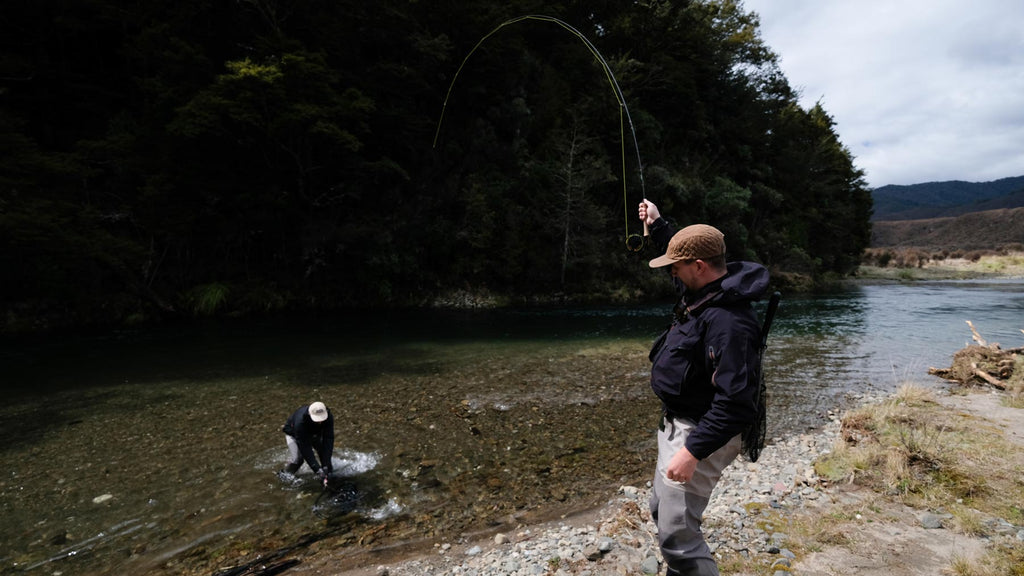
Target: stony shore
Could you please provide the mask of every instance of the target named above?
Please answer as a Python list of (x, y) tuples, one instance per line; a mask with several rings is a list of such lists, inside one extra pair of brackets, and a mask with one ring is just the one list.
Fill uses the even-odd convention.
[[(840, 429), (839, 414), (830, 413), (828, 423), (816, 432), (771, 441), (755, 464), (741, 458), (726, 470), (705, 513), (705, 535), (725, 574), (748, 576), (753, 574), (827, 576), (841, 573), (862, 576), (918, 576), (947, 573), (951, 562), (980, 558), (996, 539), (1011, 547), (1024, 542), (1024, 527), (996, 518), (985, 520), (989, 534), (968, 534), (951, 529), (951, 515), (942, 510), (917, 510), (896, 502), (884, 503), (869, 491), (851, 491), (847, 485), (832, 485), (815, 474), (814, 461), (834, 448)], [(595, 576), (664, 574), (664, 570), (648, 508), (649, 486), (623, 486), (600, 510), (543, 524), (526, 526), (478, 540), (467, 539), (436, 544), (433, 551), (417, 558), (340, 574), (347, 576)], [(1003, 431), (1018, 462), (1024, 454), (1024, 425), (1015, 409), (1001, 405), (998, 393), (967, 395), (940, 395), (938, 408), (977, 415)], [(799, 562), (786, 545), (800, 551), (800, 535), (788, 535), (780, 525), (797, 516), (832, 517), (845, 507), (849, 522), (838, 529), (845, 537), (809, 554), (805, 548)], [(881, 398), (859, 397), (859, 404), (878, 402)], [(736, 568), (736, 558), (742, 558), (743, 568)], [(338, 571), (314, 571), (338, 576)]]
[[(393, 565), (381, 565), (366, 573), (381, 576), (445, 575), (474, 576), (502, 575), (506, 576), (656, 574), (664, 572), (657, 543), (655, 527), (647, 510), (650, 484), (642, 486), (622, 486), (616, 495), (599, 510), (582, 518), (569, 518), (537, 526), (525, 526), (513, 532), (498, 534), (484, 541), (460, 541), (437, 544), (432, 554)], [(832, 414), (829, 423), (817, 432), (772, 441), (755, 464), (741, 458), (727, 469), (714, 494), (705, 516), (705, 533), (710, 546), (716, 554), (732, 551), (748, 556), (761, 556), (763, 563), (785, 574), (793, 555), (786, 548), (787, 535), (762, 524), (755, 511), (766, 508), (793, 509), (814, 506), (830, 498), (825, 484), (814, 472), (813, 463), (821, 455), (832, 449), (839, 427), (837, 415)]]

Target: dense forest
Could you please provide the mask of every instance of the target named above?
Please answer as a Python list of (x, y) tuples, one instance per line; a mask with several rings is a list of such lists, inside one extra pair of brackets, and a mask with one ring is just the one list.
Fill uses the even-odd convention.
[[(0, 19), (0, 296), (5, 328), (267, 310), (421, 305), (457, 292), (523, 300), (651, 297), (665, 279), (645, 267), (653, 249), (631, 250), (625, 240), (639, 231), (635, 206), (646, 196), (678, 224), (708, 222), (724, 230), (732, 258), (756, 259), (777, 271), (819, 278), (852, 271), (870, 238), (871, 192), (822, 106), (804, 109), (759, 33), (757, 16), (735, 0), (553, 1), (150, 0), (144, 2), (38, 0), (10, 5)], [(545, 14), (581, 33), (545, 20), (508, 21), (529, 14)]]

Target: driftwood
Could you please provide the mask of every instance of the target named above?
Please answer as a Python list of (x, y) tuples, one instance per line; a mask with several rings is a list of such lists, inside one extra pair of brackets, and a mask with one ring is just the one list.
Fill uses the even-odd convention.
[(980, 378), (989, 384), (1004, 391), (1006, 387), (1001, 380), (980, 369), (976, 362), (972, 362), (971, 367), (974, 375)]
[[(966, 323), (970, 327), (972, 334), (972, 339), (980, 345), (985, 347), (989, 346), (985, 340), (981, 337), (979, 333), (970, 320), (967, 320)], [(998, 348), (998, 344), (994, 345)]]
[[(969, 345), (954, 354), (953, 365), (949, 368), (929, 368), (929, 373), (949, 380), (956, 381), (963, 385), (983, 383), (1000, 390), (1008, 390), (1011, 386), (1010, 380), (1014, 380), (1014, 370), (1019, 364), (1018, 357), (1024, 353), (1024, 347), (1003, 350), (998, 343), (989, 343), (981, 335), (971, 321), (966, 321), (972, 333), (972, 338), (976, 345)], [(1019, 388), (1021, 375), (1017, 375), (1015, 388)]]

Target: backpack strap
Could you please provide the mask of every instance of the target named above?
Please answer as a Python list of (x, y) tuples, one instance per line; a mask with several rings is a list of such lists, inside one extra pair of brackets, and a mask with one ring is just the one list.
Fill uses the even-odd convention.
[(766, 439), (766, 418), (767, 402), (766, 383), (763, 366), (768, 334), (771, 328), (773, 319), (781, 298), (780, 292), (775, 291), (770, 298), (765, 313), (764, 321), (762, 327), (761, 345), (758, 354), (758, 366), (757, 370), (758, 386), (755, 419), (742, 435), (743, 446), (742, 451), (752, 463), (757, 461)]
[(684, 307), (679, 304), (677, 304), (673, 311), (677, 321), (682, 322), (688, 318), (698, 313), (714, 301), (718, 297), (722, 294), (722, 290), (718, 289), (710, 292), (695, 302)]

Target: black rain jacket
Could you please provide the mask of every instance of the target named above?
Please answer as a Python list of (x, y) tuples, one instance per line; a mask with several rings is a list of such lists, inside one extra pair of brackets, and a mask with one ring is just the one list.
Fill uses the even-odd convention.
[[(689, 419), (697, 425), (687, 437), (686, 447), (697, 459), (704, 459), (748, 427), (755, 417), (759, 383), (757, 371), (760, 340), (760, 324), (751, 303), (761, 298), (768, 289), (769, 273), (762, 265), (750, 262), (730, 262), (726, 276), (693, 293), (687, 293), (682, 283), (673, 278), (683, 295), (672, 324), (651, 350), (652, 369), (651, 386), (669, 416)], [(664, 240), (663, 248), (673, 233), (660, 219), (651, 230), (656, 242)], [(694, 308), (685, 313), (687, 306)]]

